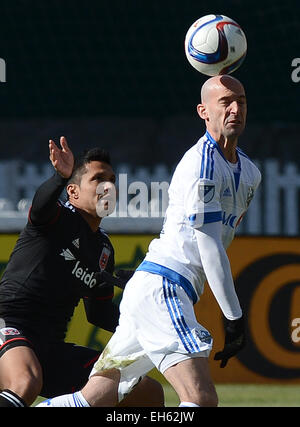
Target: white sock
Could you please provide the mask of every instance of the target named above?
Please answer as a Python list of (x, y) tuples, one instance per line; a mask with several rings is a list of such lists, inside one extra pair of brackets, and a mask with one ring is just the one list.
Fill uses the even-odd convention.
[(89, 404), (83, 396), (81, 392), (81, 391), (75, 393), (63, 395), (48, 399), (42, 402), (35, 407), (87, 407), (91, 406)]
[(200, 407), (200, 405), (194, 404), (196, 403), (182, 401), (182, 403), (181, 401), (178, 407)]

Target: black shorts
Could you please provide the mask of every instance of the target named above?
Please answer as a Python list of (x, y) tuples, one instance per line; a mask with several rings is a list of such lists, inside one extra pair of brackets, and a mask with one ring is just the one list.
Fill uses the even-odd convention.
[(47, 398), (69, 393), (79, 390), (83, 387), (88, 380), (89, 375), (94, 363), (100, 355), (99, 351), (71, 343), (66, 343), (62, 341), (54, 342), (46, 342), (46, 340), (33, 338), (20, 329), (15, 327), (5, 327), (0, 330), (0, 357), (8, 350), (14, 347), (21, 346), (26, 346), (32, 348), (36, 355), (40, 363), (43, 373), (43, 387), (40, 395)]

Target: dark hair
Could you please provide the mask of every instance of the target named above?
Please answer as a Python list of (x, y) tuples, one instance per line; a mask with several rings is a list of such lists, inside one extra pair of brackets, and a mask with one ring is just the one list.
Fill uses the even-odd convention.
[(104, 162), (111, 165), (110, 155), (107, 151), (101, 148), (93, 148), (88, 150), (85, 150), (81, 156), (75, 159), (74, 165), (71, 177), (69, 179), (68, 184), (73, 183), (80, 184), (83, 173), (84, 174), (87, 172), (86, 165), (91, 162), (94, 161)]

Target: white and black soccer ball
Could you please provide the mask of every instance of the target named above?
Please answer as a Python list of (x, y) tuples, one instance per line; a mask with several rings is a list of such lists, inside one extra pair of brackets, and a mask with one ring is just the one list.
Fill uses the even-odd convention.
[(197, 19), (191, 26), (187, 32), (185, 40), (185, 51), (187, 59), (194, 68), (201, 73), (210, 76), (229, 74), (239, 68), (245, 58), (247, 51), (247, 42), (246, 37), (240, 25), (230, 18), (223, 15), (215, 15), (211, 14)]

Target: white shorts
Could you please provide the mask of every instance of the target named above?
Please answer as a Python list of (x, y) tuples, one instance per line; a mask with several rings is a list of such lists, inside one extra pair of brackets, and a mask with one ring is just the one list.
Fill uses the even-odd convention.
[(119, 389), (119, 400), (123, 399), (138, 382), (142, 378), (155, 366), (162, 374), (170, 367), (183, 360), (195, 357), (208, 357), (212, 348), (213, 340), (208, 331), (197, 322), (194, 311), (192, 302), (181, 286), (159, 275), (143, 271), (137, 271), (126, 286), (120, 306), (121, 313), (118, 327), (91, 371), (91, 376), (105, 370), (115, 368), (119, 369), (121, 374)]

